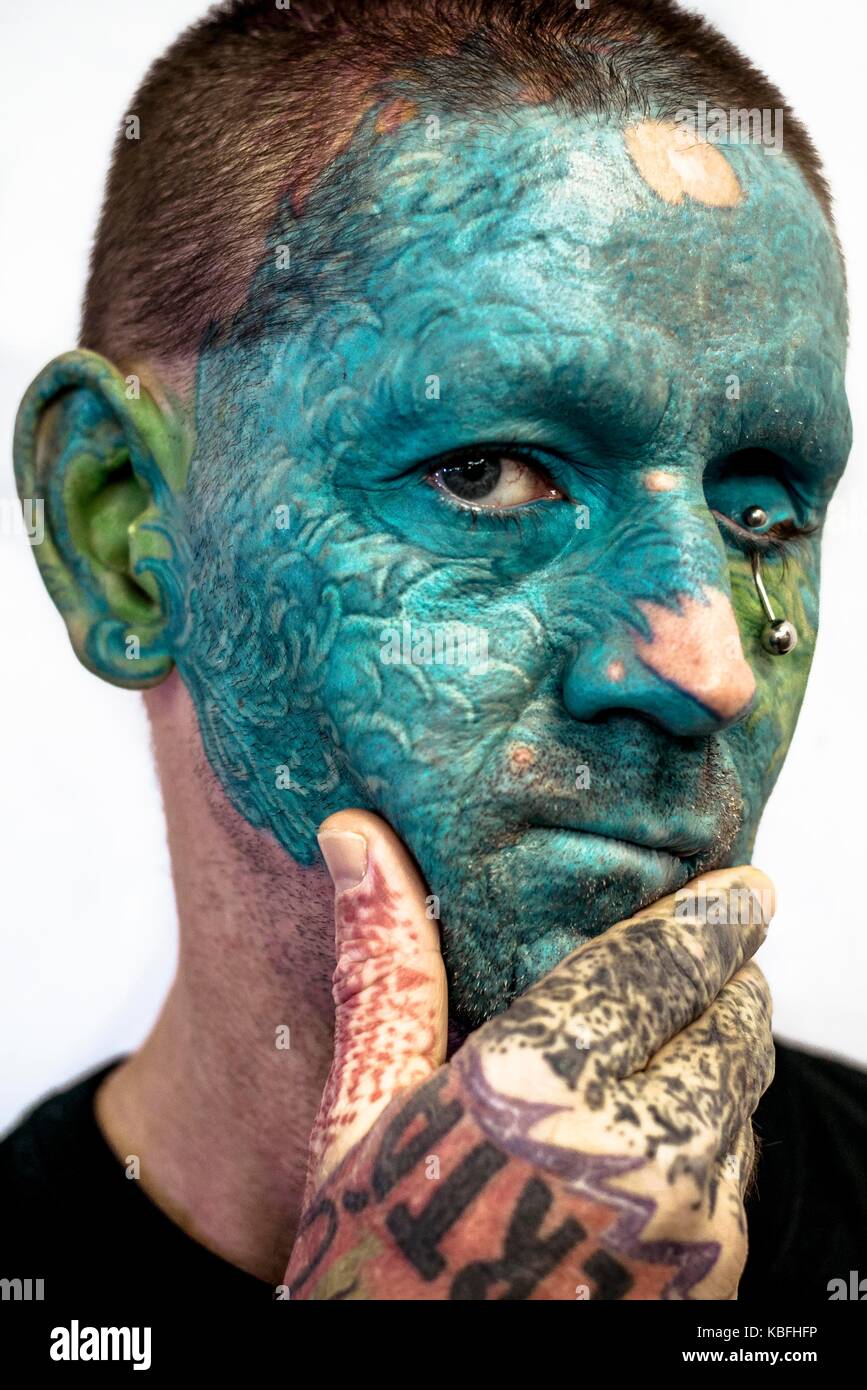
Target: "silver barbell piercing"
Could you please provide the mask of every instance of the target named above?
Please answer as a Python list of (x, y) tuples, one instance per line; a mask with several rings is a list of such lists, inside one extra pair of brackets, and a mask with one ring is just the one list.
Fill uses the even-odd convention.
[[(797, 646), (798, 634), (795, 625), (787, 619), (776, 618), (763, 581), (761, 566), (761, 556), (755, 551), (752, 556), (752, 571), (761, 606), (768, 621), (761, 634), (762, 645), (771, 654), (781, 656), (789, 653)], [(766, 525), (768, 518), (766, 511), (758, 506), (749, 506), (743, 514), (743, 523), (751, 529), (757, 529)]]

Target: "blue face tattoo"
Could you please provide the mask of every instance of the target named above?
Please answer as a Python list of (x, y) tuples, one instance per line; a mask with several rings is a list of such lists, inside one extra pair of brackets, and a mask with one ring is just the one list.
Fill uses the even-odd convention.
[[(818, 527), (849, 450), (849, 422), (843, 389), (845, 310), (840, 260), (822, 213), (794, 164), (752, 145), (717, 150), (724, 183), (716, 204), (698, 177), (664, 185), (623, 127), (527, 107), (476, 122), (442, 114), (438, 132), (417, 112), (398, 124), (369, 115), (298, 211), (283, 208), (241, 311), (206, 342), (198, 366), (195, 452), (161, 581), (177, 595), (174, 657), (194, 700), (208, 757), (233, 804), (305, 865), (317, 858), (315, 827), (333, 810), (362, 805), (383, 814), (416, 856), (441, 918), (454, 1015), (469, 1025), (496, 1011), (585, 939), (710, 867), (746, 860), (796, 721), (817, 632)], [(801, 642), (785, 659), (766, 654), (750, 556), (758, 548), (773, 603), (798, 626)], [(751, 505), (767, 513), (758, 529), (743, 520)]]

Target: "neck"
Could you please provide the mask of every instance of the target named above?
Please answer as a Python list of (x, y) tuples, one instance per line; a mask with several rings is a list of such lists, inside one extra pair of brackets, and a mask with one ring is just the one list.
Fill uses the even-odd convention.
[(299, 867), (269, 835), (253, 830), (230, 806), (205, 761), (192, 704), (177, 673), (146, 697), (163, 791), (180, 925), (178, 973), (159, 1018), (144, 1045), (109, 1076), (97, 1095), (96, 1115), (108, 1143), (122, 1160), (138, 1154), (142, 1186), (149, 1196), (189, 1235), (232, 1263), (274, 1284), (281, 1280), (296, 1231), (304, 1185), (308, 1140), (331, 1059), (333, 1020), (330, 985), (333, 962), (332, 888), (325, 869)]

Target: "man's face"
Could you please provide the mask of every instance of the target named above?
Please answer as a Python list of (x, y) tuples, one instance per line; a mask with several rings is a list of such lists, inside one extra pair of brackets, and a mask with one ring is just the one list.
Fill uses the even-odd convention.
[[(367, 117), (301, 209), (281, 213), (237, 319), (201, 352), (196, 397), (196, 446), (176, 523), (177, 664), (197, 707), (207, 754), (230, 799), (253, 824), (269, 828), (299, 862), (313, 862), (318, 821), (341, 806), (366, 805), (386, 817), (417, 858), (441, 914), (453, 1014), (468, 1025), (499, 1009), (582, 941), (710, 867), (745, 860), (794, 729), (816, 636), (819, 556), (818, 526), (847, 456), (850, 425), (843, 391), (844, 303), (840, 264), (820, 208), (792, 163), (757, 146), (719, 147), (700, 166), (668, 159), (673, 184), (660, 185), (655, 150), (667, 131), (567, 119), (535, 106), (474, 123), (443, 114), (439, 125), (400, 103)], [(774, 610), (797, 623), (801, 643), (785, 658), (767, 654), (749, 557), (757, 544)], [(768, 513), (757, 538), (742, 523), (751, 505)]]

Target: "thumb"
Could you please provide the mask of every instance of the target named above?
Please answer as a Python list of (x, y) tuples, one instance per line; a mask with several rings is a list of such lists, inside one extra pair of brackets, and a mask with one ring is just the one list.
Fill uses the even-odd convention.
[(363, 1137), (398, 1092), (424, 1080), (444, 1062), (447, 1038), (447, 990), (436, 919), (427, 914), (426, 887), (403, 843), (383, 820), (368, 812), (347, 809), (331, 816), (318, 828), (319, 843), (334, 884), (336, 965), (333, 980), (335, 1027), (332, 1065), (311, 1138), (306, 1195), (307, 1199), (355, 1143)]

